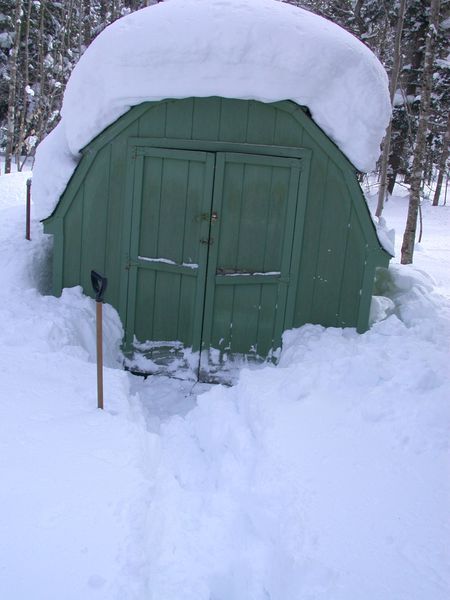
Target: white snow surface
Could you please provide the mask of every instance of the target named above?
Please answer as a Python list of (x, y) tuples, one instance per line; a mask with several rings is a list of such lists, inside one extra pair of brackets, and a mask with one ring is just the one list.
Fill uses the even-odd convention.
[(368, 172), (374, 167), (391, 110), (389, 98), (387, 76), (381, 64), (366, 46), (339, 26), (305, 10), (274, 0), (168, 0), (125, 16), (108, 27), (93, 41), (74, 69), (66, 88), (62, 110), (62, 121), (38, 148), (34, 178), (34, 197), (40, 206), (41, 219), (52, 212), (80, 157), (79, 151), (109, 125), (132, 107), (146, 101), (173, 98), (220, 96), (228, 98), (253, 99), (264, 102), (292, 100), (309, 108), (315, 121), (341, 149), (358, 169)]
[[(123, 331), (116, 311), (105, 305), (105, 411), (96, 409), (95, 354), (95, 303), (76, 288), (65, 290), (61, 298), (47, 296), (50, 241), (34, 216), (31, 243), (24, 239), (25, 172), (0, 177), (0, 581), (0, 598), (11, 600), (398, 600), (447, 600), (450, 596), (450, 480), (448, 476), (450, 464), (450, 347), (450, 207), (423, 206), (424, 239), (416, 248), (417, 266), (394, 265), (379, 280), (379, 296), (374, 305), (372, 328), (366, 333), (309, 325), (286, 333), (279, 366), (243, 371), (236, 387), (209, 386), (156, 377), (144, 381), (120, 370), (118, 346)], [(384, 217), (401, 232), (404, 226), (408, 198), (396, 196), (387, 203)]]

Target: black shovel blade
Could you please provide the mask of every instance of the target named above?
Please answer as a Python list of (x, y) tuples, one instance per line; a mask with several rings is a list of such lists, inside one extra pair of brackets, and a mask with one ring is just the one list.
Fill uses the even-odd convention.
[(106, 289), (107, 285), (107, 278), (92, 270), (91, 273), (91, 280), (94, 291), (96, 295), (95, 299), (98, 303), (103, 301), (103, 295)]

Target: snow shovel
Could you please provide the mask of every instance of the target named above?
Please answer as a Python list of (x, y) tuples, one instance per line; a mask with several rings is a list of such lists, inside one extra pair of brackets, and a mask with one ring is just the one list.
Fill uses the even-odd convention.
[(104, 409), (103, 400), (103, 344), (102, 321), (102, 311), (103, 295), (107, 286), (107, 279), (93, 270), (91, 272), (91, 281), (95, 293), (96, 309), (96, 335), (97, 357), (97, 387), (98, 409)]

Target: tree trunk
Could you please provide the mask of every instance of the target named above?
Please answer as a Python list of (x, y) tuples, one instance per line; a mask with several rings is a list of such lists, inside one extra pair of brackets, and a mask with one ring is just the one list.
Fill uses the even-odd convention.
[(15, 127), (16, 113), (16, 93), (18, 62), (18, 56), (20, 44), (22, 0), (16, 0), (15, 12), (14, 16), (15, 22), (15, 37), (14, 44), (10, 52), (9, 69), (9, 87), (8, 100), (6, 144), (5, 159), (5, 173), (11, 173), (11, 168), (12, 156), (14, 148)]
[(443, 145), (438, 168), (438, 177), (434, 196), (433, 201), (433, 206), (438, 206), (441, 192), (444, 175), (446, 171), (446, 165), (449, 154), (450, 140), (450, 111), (448, 114), (447, 129), (443, 139)]
[(24, 49), (23, 72), (23, 77), (22, 86), (23, 90), (22, 97), (22, 106), (20, 111), (19, 128), (17, 139), (16, 152), (16, 163), (18, 171), (22, 170), (23, 165), (21, 162), (21, 154), (24, 146), (26, 129), (26, 123), (29, 99), (28, 87), (29, 85), (29, 46), (32, 0), (28, 0), (25, 24), (25, 36), (23, 44)]
[(409, 206), (406, 226), (403, 238), (401, 253), (401, 264), (411, 264), (413, 260), (415, 238), (420, 197), (420, 191), (423, 177), (426, 154), (426, 139), (429, 125), (430, 103), (432, 84), (434, 53), (436, 37), (439, 21), (440, 0), (431, 0), (431, 7), (429, 23), (425, 47), (424, 61), (419, 118), (411, 177), (411, 184)]
[[(406, 0), (401, 0), (399, 8), (394, 48), (393, 65), (389, 86), (391, 105), (393, 108), (395, 94), (397, 86), (401, 65), (401, 40), (404, 20)], [(383, 146), (383, 150), (381, 164), (381, 168), (380, 183), (378, 195), (378, 201), (375, 216), (380, 217), (383, 211), (387, 188), (387, 172), (389, 159), (392, 127), (392, 114), (386, 133)]]

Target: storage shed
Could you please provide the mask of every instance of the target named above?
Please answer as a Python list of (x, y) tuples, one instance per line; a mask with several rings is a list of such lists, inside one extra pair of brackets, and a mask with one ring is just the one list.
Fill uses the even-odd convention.
[[(217, 93), (206, 93), (202, 73), (188, 87), (199, 94), (173, 93), (174, 98), (164, 98), (165, 90), (138, 96), (139, 102), (96, 135), (83, 149), (78, 164), (52, 212), (44, 221), (45, 231), (54, 236), (53, 292), (60, 295), (62, 288), (81, 284), (89, 295), (91, 268), (108, 276), (107, 301), (117, 308), (125, 328), (125, 350), (139, 349), (151, 362), (146, 363), (149, 371), (187, 364), (204, 380), (214, 379), (238, 359), (259, 360), (276, 356), (283, 331), (309, 322), (338, 327), (356, 327), (361, 333), (367, 328), (375, 268), (388, 265), (390, 256), (381, 245), (359, 185), (355, 166), (311, 117), (310, 108), (299, 104), (300, 98), (265, 102), (255, 94), (234, 93), (231, 83), (229, 98), (216, 84)], [(183, 20), (183, 7), (206, 11), (221, 7), (272, 9), (287, 22), (298, 9), (268, 0), (189, 1), (171, 0), (161, 14), (164, 4), (139, 11), (153, 22), (171, 15)], [(133, 38), (133, 24), (142, 25), (136, 12), (128, 28), (115, 24), (119, 37), (124, 31)], [(101, 44), (94, 44), (93, 54), (102, 55)], [(88, 59), (79, 69), (89, 73)], [(259, 21), (250, 10), (252, 26)], [(66, 96), (70, 109), (70, 82)]]

